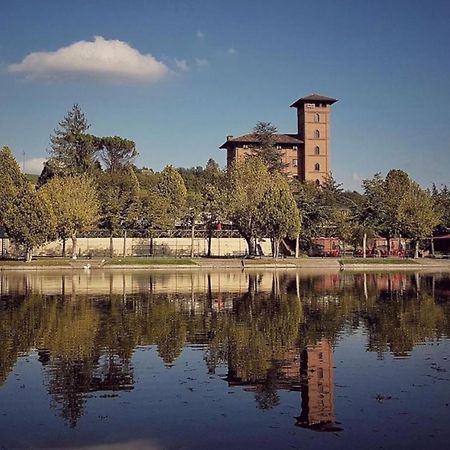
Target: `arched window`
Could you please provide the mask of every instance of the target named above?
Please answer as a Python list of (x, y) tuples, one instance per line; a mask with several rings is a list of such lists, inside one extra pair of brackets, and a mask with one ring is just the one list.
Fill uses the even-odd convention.
[(315, 182), (316, 186), (320, 186), (320, 180), (316, 179)]
[(314, 150), (314, 154), (316, 155), (320, 155), (320, 150), (319, 146), (316, 146)]
[(314, 136), (316, 139), (320, 138), (320, 134), (319, 130), (315, 130), (314, 135)]
[(314, 116), (314, 122), (318, 123), (319, 121), (320, 123), (320, 116), (317, 112)]
[(321, 164), (317, 163), (315, 165), (315, 171), (320, 171), (320, 165)]

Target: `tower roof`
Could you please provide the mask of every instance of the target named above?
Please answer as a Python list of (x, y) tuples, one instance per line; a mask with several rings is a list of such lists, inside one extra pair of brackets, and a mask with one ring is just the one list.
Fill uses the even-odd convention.
[[(218, 148), (227, 149), (230, 143), (240, 144), (241, 143), (252, 144), (256, 144), (259, 142), (257, 134), (251, 133), (235, 137), (231, 136), (228, 137), (226, 142)], [(273, 135), (273, 139), (275, 144), (292, 144), (294, 145), (303, 143), (303, 141), (299, 139), (297, 135), (291, 134), (282, 134), (278, 133)]]
[(329, 104), (331, 105), (339, 100), (333, 98), (324, 96), (317, 94), (312, 94), (307, 96), (306, 96), (299, 99), (291, 105), (289, 106), (292, 107), (298, 107), (306, 103), (310, 103), (319, 102)]

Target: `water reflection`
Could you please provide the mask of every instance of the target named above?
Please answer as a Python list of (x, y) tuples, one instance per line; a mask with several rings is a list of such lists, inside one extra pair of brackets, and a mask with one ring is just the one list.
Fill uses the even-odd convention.
[(450, 280), (446, 274), (425, 275), (406, 273), (361, 274), (334, 273), (319, 275), (284, 272), (190, 272), (174, 274), (94, 271), (90, 273), (2, 273), (0, 280), (0, 386), (5, 382), (19, 357), (37, 351), (51, 405), (70, 427), (75, 427), (85, 412), (86, 402), (93, 396), (113, 397), (132, 390), (136, 384), (132, 357), (137, 347), (154, 346), (167, 368), (173, 367), (186, 345), (200, 347), (204, 352), (205, 370), (212, 376), (226, 368), (224, 379), (230, 386), (239, 386), (253, 395), (258, 409), (269, 410), (280, 404), (280, 391), (299, 392), (299, 409), (293, 422), (298, 426), (321, 431), (338, 431), (345, 427), (337, 422), (334, 400), (333, 350), (340, 336), (362, 329), (367, 336), (367, 349), (382, 358), (387, 351), (399, 357), (407, 357), (417, 343), (450, 335)]

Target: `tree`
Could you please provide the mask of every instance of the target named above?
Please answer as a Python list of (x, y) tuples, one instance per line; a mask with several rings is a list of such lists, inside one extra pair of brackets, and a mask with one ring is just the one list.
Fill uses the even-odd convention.
[(186, 205), (186, 211), (185, 220), (191, 229), (191, 249), (190, 253), (191, 259), (194, 255), (194, 245), (195, 229), (195, 225), (198, 219), (200, 219), (202, 212), (204, 208), (204, 197), (198, 192), (188, 192), (187, 196)]
[(225, 178), (223, 172), (222, 174), (223, 183), (207, 184), (203, 193), (203, 207), (202, 218), (206, 226), (208, 234), (208, 243), (207, 256), (211, 257), (212, 238), (213, 232), (216, 227), (226, 219), (229, 211), (229, 196), (225, 184)]
[(398, 169), (393, 169), (388, 172), (385, 179), (383, 200), (386, 213), (384, 224), (384, 230), (382, 230), (383, 235), (387, 238), (388, 244), (388, 254), (390, 254), (390, 242), (393, 237), (401, 235), (402, 231), (401, 227), (402, 223), (399, 217), (399, 206), (403, 200), (405, 195), (409, 192), (411, 185), (411, 181), (407, 173)]
[(270, 181), (268, 169), (262, 161), (258, 158), (248, 158), (240, 162), (235, 163), (230, 169), (228, 178), (229, 218), (240, 233), (247, 242), (249, 255), (252, 256), (256, 254), (256, 240), (260, 233), (260, 226), (262, 222), (262, 217), (263, 212), (261, 208)]
[(351, 213), (350, 209), (339, 209), (334, 212), (333, 222), (335, 226), (335, 236), (339, 238), (342, 242), (342, 249), (344, 253), (345, 251), (347, 243), (352, 243), (354, 247), (361, 242), (360, 237), (359, 227)]
[(2, 225), (5, 221), (4, 217), (8, 208), (10, 208), (15, 197), (17, 196), (20, 189), (25, 183), (26, 179), (21, 173), (16, 161), (9, 147), (4, 146), (0, 152), (0, 225)]
[(171, 206), (169, 200), (158, 193), (154, 191), (140, 190), (138, 200), (133, 206), (133, 211), (131, 215), (134, 219), (133, 226), (142, 232), (147, 232), (152, 229), (165, 229), (170, 228), (173, 224), (172, 217), (169, 213)]
[(219, 165), (214, 159), (210, 158), (211, 159), (208, 159), (207, 163), (203, 172), (204, 184), (207, 185), (216, 184), (218, 180), (222, 178), (223, 176), (223, 172), (220, 167)]
[(104, 164), (107, 172), (112, 173), (122, 172), (126, 170), (131, 166), (138, 154), (134, 142), (130, 140), (122, 138), (118, 136), (112, 137), (104, 137), (99, 140), (100, 157)]
[(432, 197), (435, 205), (436, 210), (441, 218), (441, 220), (437, 227), (435, 231), (439, 233), (448, 233), (450, 230), (450, 189), (445, 184), (439, 191), (433, 183), (432, 193)]
[(129, 167), (126, 169), (117, 170), (112, 172), (109, 171), (101, 174), (98, 179), (98, 188), (100, 204), (100, 227), (109, 230), (110, 234), (110, 256), (113, 257), (113, 232), (119, 229), (125, 229), (130, 226), (135, 220), (135, 216), (137, 213), (135, 206), (138, 201), (140, 186), (133, 168)]
[(422, 190), (417, 183), (411, 182), (409, 189), (402, 198), (399, 205), (398, 218), (400, 224), (405, 233), (415, 241), (415, 247), (414, 258), (418, 258), (419, 245), (421, 240), (432, 235), (433, 230), (439, 223), (441, 218), (435, 207), (433, 199), (429, 192)]
[(305, 250), (311, 251), (313, 246), (313, 240), (318, 237), (326, 235), (327, 228), (330, 224), (332, 220), (332, 207), (326, 202), (327, 197), (324, 193), (322, 188), (311, 182), (305, 182), (294, 184), (294, 196), (299, 210), (302, 216), (302, 233), (301, 238), (302, 244)]
[(50, 137), (51, 142), (50, 157), (39, 182), (41, 186), (51, 176), (69, 176), (80, 175), (88, 173), (93, 173), (99, 166), (96, 156), (99, 144), (99, 140), (94, 136), (87, 134), (89, 125), (85, 116), (78, 104), (75, 104), (59, 124), (59, 128), (55, 129), (53, 136)]
[(181, 176), (171, 165), (165, 167), (163, 171), (160, 173), (158, 182), (156, 188), (157, 193), (158, 193), (168, 201), (169, 205), (167, 212), (174, 223), (176, 219), (180, 219), (184, 213), (186, 202), (187, 191)]
[(395, 169), (390, 171), (384, 180), (378, 173), (372, 179), (363, 181), (364, 193), (364, 198), (363, 206), (360, 217), (360, 222), (387, 239), (388, 245), (388, 254), (390, 254), (390, 242), (393, 237), (401, 235), (402, 231), (402, 223), (399, 218), (399, 206), (410, 189), (411, 185), (411, 181), (408, 175), (403, 171)]
[(331, 172), (326, 175), (326, 176), (323, 182), (319, 188), (321, 193), (322, 201), (323, 204), (332, 209), (335, 209), (339, 207), (346, 206), (346, 198), (344, 198), (343, 193), (342, 184), (338, 183), (334, 178)]
[(273, 245), (273, 257), (278, 257), (281, 239), (287, 236), (296, 238), (300, 229), (300, 214), (291, 191), (287, 180), (279, 173), (270, 173), (266, 165), (258, 158), (247, 158), (233, 166), (230, 170), (227, 191), (228, 215), (230, 220), (247, 242), (249, 255), (256, 255), (256, 240), (264, 235), (270, 237)]
[(279, 258), (280, 241), (287, 236), (292, 239), (296, 238), (300, 232), (301, 222), (300, 214), (287, 179), (279, 173), (274, 173), (271, 178), (261, 204), (259, 205), (262, 212), (259, 227), (265, 235), (271, 238), (272, 246), (272, 253), (274, 258)]
[(65, 240), (70, 237), (72, 240), (72, 258), (76, 260), (77, 254), (77, 237), (80, 232), (87, 230), (97, 224), (99, 217), (99, 204), (96, 186), (92, 179), (85, 175), (83, 176), (63, 177), (54, 177), (47, 183), (41, 189), (42, 194), (49, 202), (56, 218), (56, 226), (58, 237), (63, 240), (63, 252), (65, 252)]
[(253, 149), (253, 156), (261, 159), (268, 168), (270, 172), (282, 171), (286, 166), (282, 160), (282, 151), (277, 148), (275, 136), (277, 131), (277, 128), (269, 122), (257, 122), (253, 130), (253, 134), (257, 141), (257, 143)]
[(54, 236), (54, 217), (48, 203), (44, 198), (37, 194), (34, 188), (28, 181), (25, 175), (21, 174), (20, 169), (9, 148), (5, 146), (0, 152), (0, 223), (6, 230), (12, 241), (24, 248), (26, 261), (31, 261), (34, 248), (43, 244)]

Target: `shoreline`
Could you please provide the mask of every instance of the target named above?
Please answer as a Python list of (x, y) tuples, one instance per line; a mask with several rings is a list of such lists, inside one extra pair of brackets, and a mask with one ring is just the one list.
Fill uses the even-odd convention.
[(393, 271), (397, 270), (408, 271), (428, 271), (439, 270), (450, 271), (450, 260), (438, 260), (426, 259), (405, 263), (380, 263), (355, 262), (340, 264), (340, 258), (305, 258), (282, 260), (278, 262), (267, 259), (261, 260), (246, 260), (243, 266), (241, 259), (220, 259), (192, 258), (193, 264), (114, 264), (86, 269), (81, 265), (87, 261), (81, 260), (77, 261), (77, 266), (66, 264), (57, 265), (53, 264), (35, 264), (31, 263), (13, 264), (0, 264), (0, 272), (27, 271), (73, 271), (78, 272), (127, 270), (138, 271), (188, 271), (211, 270), (266, 270), (311, 270), (362, 271)]

